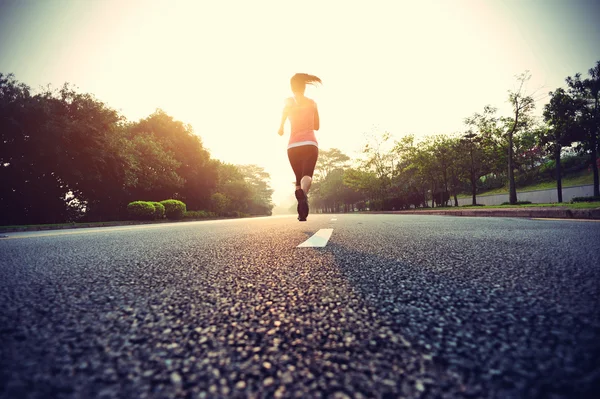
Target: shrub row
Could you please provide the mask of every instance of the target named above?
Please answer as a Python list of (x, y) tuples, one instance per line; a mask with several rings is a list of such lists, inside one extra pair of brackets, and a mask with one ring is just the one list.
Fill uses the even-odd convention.
[(186, 212), (186, 204), (180, 201), (170, 199), (172, 200), (165, 200), (160, 202), (144, 201), (136, 201), (132, 202), (127, 205), (127, 213), (130, 219), (135, 220), (154, 220), (166, 217), (174, 220), (183, 218)]
[(600, 196), (589, 196), (587, 197), (576, 197), (572, 198), (571, 202), (573, 203), (580, 202), (593, 202), (600, 201)]
[(133, 220), (154, 220), (166, 218), (173, 220), (184, 219), (195, 219), (214, 218), (218, 216), (231, 217), (248, 217), (249, 214), (237, 211), (216, 213), (202, 210), (198, 211), (186, 211), (186, 205), (182, 201), (170, 199), (159, 202), (145, 201), (135, 201), (128, 204), (127, 211), (129, 218)]
[[(532, 204), (532, 202), (530, 201), (517, 201), (515, 205), (521, 205)], [(504, 202), (500, 205), (511, 205), (510, 202)]]
[(187, 211), (184, 216), (185, 219), (193, 219), (212, 218), (217, 217), (217, 214), (213, 212), (203, 211), (205, 210), (201, 210), (199, 211)]

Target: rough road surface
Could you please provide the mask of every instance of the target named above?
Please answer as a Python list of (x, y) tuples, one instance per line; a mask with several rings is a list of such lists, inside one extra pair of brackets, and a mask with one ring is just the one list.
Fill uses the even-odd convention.
[[(292, 218), (270, 218), (5, 234), (0, 243), (0, 398), (191, 398), (220, 397), (441, 398), (593, 398), (600, 388), (600, 222), (401, 215), (318, 215), (301, 224)], [(324, 248), (296, 248), (299, 244), (324, 227), (334, 231)]]

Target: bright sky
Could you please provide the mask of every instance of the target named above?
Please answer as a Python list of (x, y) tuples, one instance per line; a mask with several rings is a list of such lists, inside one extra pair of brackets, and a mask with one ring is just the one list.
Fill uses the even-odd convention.
[(463, 131), (463, 119), (491, 104), (508, 114), (507, 91), (515, 86), (514, 75), (530, 70), (533, 76), (529, 86), (532, 91), (543, 86), (542, 94), (564, 85), (564, 78), (579, 72), (585, 75), (600, 57), (600, 6), (596, 0), (563, 0), (341, 1), (270, 1), (38, 0), (0, 0), (0, 72), (16, 74), (16, 78), (34, 88), (49, 84), (58, 87), (67, 81), (121, 111), (129, 120), (138, 120), (161, 108), (178, 120), (192, 124), (214, 158), (237, 164), (255, 163), (271, 173), (275, 204), (293, 203), (293, 174), (286, 155), (287, 134), (283, 139), (276, 134), (284, 98), (290, 94), (289, 79), (296, 71), (317, 75), (323, 80), (323, 86), (307, 89), (307, 95), (317, 101), (321, 116), (321, 129), (317, 134), (322, 149), (335, 147), (354, 157), (364, 142), (365, 132), (388, 131), (396, 137), (411, 133), (418, 136)]

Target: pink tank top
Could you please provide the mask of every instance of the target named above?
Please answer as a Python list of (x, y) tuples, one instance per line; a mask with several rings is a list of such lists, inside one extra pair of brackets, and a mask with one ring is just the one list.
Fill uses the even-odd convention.
[(290, 120), (291, 130), (290, 138), (287, 149), (305, 145), (311, 145), (318, 146), (314, 130), (314, 119), (316, 107), (316, 103), (310, 99), (302, 105), (298, 104), (294, 98), (289, 98), (286, 102), (286, 106), (288, 109), (288, 116)]

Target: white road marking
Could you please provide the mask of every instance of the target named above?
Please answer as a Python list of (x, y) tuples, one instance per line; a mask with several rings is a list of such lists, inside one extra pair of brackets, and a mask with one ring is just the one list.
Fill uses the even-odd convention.
[(333, 229), (321, 229), (318, 231), (306, 241), (298, 245), (298, 247), (325, 247), (332, 234)]
[(332, 218), (331, 221), (337, 221), (337, 218)]

